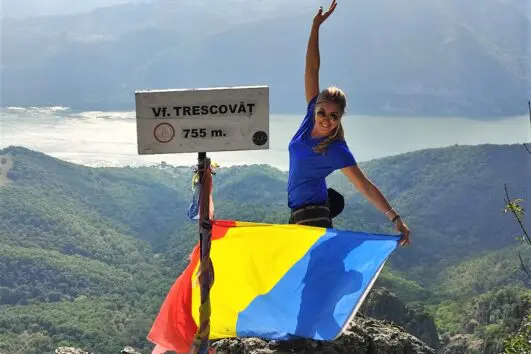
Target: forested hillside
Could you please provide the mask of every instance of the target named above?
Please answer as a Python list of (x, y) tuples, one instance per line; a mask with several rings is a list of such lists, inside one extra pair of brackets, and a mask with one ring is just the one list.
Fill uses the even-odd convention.
[[(127, 344), (148, 352), (151, 345), (144, 340), (151, 322), (170, 286), (186, 263), (186, 257), (197, 239), (195, 222), (187, 220), (186, 211), (191, 200), (192, 166), (176, 167), (167, 165), (133, 168), (92, 168), (76, 165), (21, 147), (11, 147), (1, 151), (0, 214), (0, 352), (14, 352), (29, 341), (27, 353), (42, 353), (59, 345), (73, 345), (103, 353), (117, 352)], [(529, 206), (531, 163), (522, 146), (480, 145), (423, 150), (363, 163), (362, 168), (397, 208), (412, 230), (412, 245), (395, 251), (376, 285), (388, 288), (410, 305), (423, 308), (434, 316), (440, 334), (449, 340), (456, 333), (467, 334), (473, 339), (483, 339), (494, 352), (503, 336), (517, 328), (529, 304), (529, 284), (519, 266), (516, 237), (520, 232), (511, 217), (503, 213), (504, 182), (514, 197), (525, 198), (524, 207)], [(218, 168), (214, 181), (214, 197), (217, 218), (285, 223), (288, 215), (285, 205), (286, 174), (266, 165)], [(385, 218), (363, 199), (340, 173), (329, 177), (329, 184), (346, 194), (346, 210), (337, 221), (337, 227), (364, 231), (393, 232)], [(531, 263), (531, 252), (523, 248), (522, 257)], [(531, 224), (527, 214), (524, 222)]]

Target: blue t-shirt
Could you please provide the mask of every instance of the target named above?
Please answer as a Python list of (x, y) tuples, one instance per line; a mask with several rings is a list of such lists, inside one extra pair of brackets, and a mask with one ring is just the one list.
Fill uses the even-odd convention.
[(324, 155), (313, 151), (312, 148), (326, 138), (312, 138), (311, 134), (314, 124), (314, 112), (317, 95), (308, 104), (306, 115), (303, 120), (299, 128), (293, 137), (289, 144), (289, 162), (288, 189), (288, 207), (294, 209), (306, 204), (319, 204), (325, 202), (327, 198), (327, 187), (325, 178), (334, 171), (348, 166), (355, 165), (356, 161), (345, 142), (336, 140), (329, 144)]

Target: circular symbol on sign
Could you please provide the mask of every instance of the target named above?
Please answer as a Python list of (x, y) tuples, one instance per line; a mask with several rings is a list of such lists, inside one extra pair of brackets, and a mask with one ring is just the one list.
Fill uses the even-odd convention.
[(255, 144), (256, 145), (260, 146), (264, 145), (267, 141), (268, 138), (266, 133), (263, 131), (258, 131), (256, 132), (255, 132), (252, 139)]
[(154, 132), (154, 136), (156, 140), (162, 143), (166, 143), (173, 139), (175, 135), (175, 131), (173, 127), (168, 123), (160, 123), (155, 127)]

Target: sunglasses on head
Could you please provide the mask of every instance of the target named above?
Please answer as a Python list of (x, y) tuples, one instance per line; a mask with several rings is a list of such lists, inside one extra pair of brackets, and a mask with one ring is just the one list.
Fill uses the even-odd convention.
[[(330, 120), (335, 121), (339, 120), (340, 119), (340, 115), (334, 112), (332, 112), (332, 113), (328, 115)], [(317, 115), (322, 118), (326, 117), (327, 115), (326, 111), (324, 109), (320, 108), (317, 111)]]

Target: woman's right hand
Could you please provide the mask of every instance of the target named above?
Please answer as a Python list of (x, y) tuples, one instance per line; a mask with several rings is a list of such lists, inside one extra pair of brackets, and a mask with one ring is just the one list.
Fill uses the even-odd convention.
[(321, 6), (318, 11), (318, 12), (314, 18), (313, 23), (315, 26), (319, 27), (332, 13), (335, 9), (337, 5), (337, 4), (336, 0), (333, 0), (329, 8), (326, 12), (323, 13), (323, 9)]

